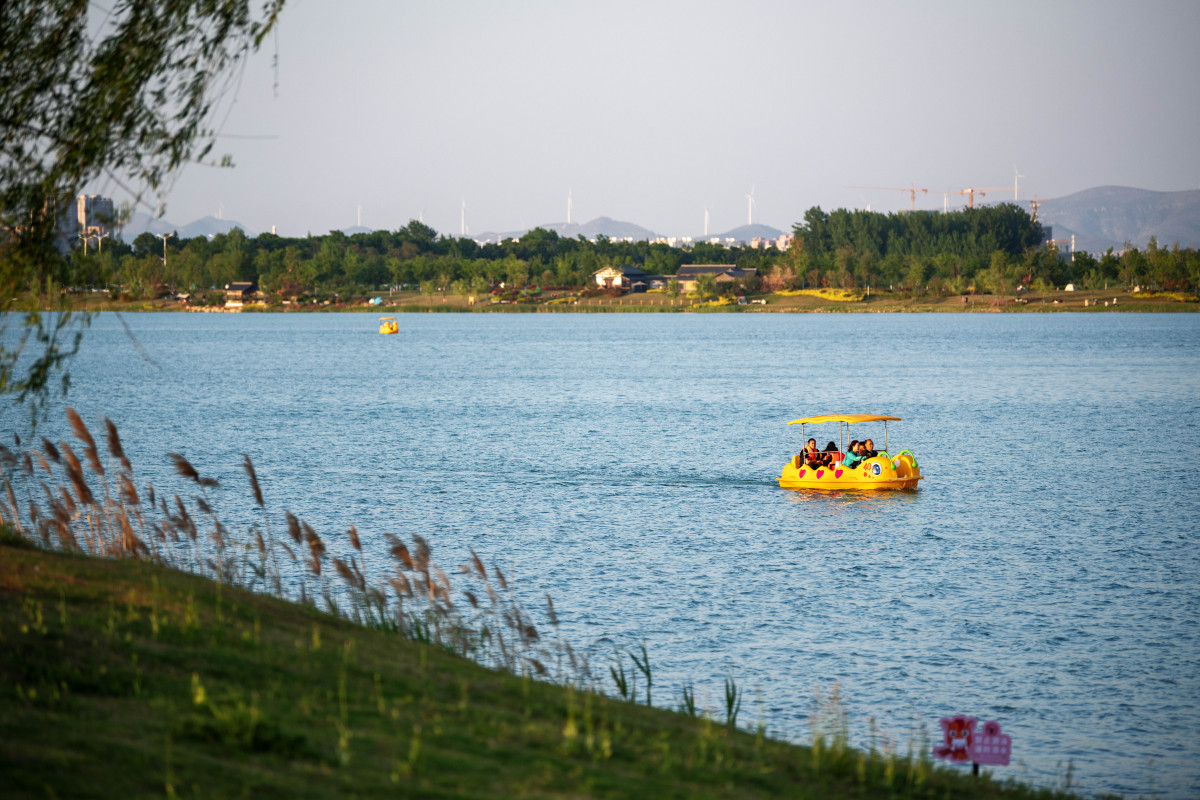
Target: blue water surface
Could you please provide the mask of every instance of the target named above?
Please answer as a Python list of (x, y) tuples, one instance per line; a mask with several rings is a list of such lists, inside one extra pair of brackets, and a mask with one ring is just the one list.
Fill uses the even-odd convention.
[[(748, 692), (743, 721), (807, 742), (814, 687), (839, 685), (859, 744), (871, 718), (903, 748), (953, 712), (997, 720), (1013, 738), (1014, 764), (995, 773), (1052, 786), (1073, 763), (1075, 785), (1086, 791), (1189, 799), (1200, 793), (1200, 315), (769, 315), (414, 314), (402, 316), (399, 336), (379, 336), (369, 315), (125, 315), (132, 336), (107, 313), (86, 334), (69, 401), (90, 422), (112, 417), (142, 478), (170, 482), (169, 450), (182, 452), (249, 509), (240, 454), (252, 456), (273, 509), (290, 508), (332, 539), (354, 522), (380, 571), (386, 569), (382, 533), (427, 536), (444, 568), (466, 561), (469, 547), (505, 568), (533, 608), (552, 595), (567, 635), (605, 672), (612, 649), (646, 642), (655, 668), (655, 703), (676, 704), (682, 684), (694, 681), (700, 702), (722, 717), (721, 681), (729, 674)], [(919, 492), (829, 495), (780, 490), (775, 479), (803, 438), (791, 418), (833, 412), (893, 414), (905, 421), (888, 425), (888, 448), (913, 450), (926, 477)], [(60, 413), (46, 426), (52, 436), (69, 436)], [(882, 425), (854, 428), (870, 436), (882, 447)], [(823, 444), (839, 434), (830, 426), (812, 432)]]

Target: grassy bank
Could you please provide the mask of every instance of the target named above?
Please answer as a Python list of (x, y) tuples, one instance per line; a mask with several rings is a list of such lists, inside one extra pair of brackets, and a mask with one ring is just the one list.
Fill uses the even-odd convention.
[(934, 767), (921, 757), (851, 751), (835, 734), (819, 748), (793, 746), (710, 719), (625, 702), (591, 691), (493, 671), (439, 648), (349, 622), (310, 607), (248, 592), (142, 561), (53, 553), (11, 544), (0, 551), (0, 794), (11, 797), (251, 797), (416, 796), (441, 797), (1061, 797)]

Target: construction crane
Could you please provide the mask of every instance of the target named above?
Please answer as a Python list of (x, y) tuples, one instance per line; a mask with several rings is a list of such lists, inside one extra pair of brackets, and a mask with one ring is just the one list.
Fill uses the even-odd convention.
[(915, 189), (915, 184), (910, 184), (909, 188), (886, 187), (870, 186), (847, 186), (844, 188), (861, 188), (892, 191), (902, 191), (910, 194), (910, 210), (915, 210), (915, 196), (917, 192), (928, 194), (929, 189)]
[(965, 193), (968, 197), (968, 207), (973, 209), (973, 201), (976, 193), (982, 197), (989, 191), (1007, 191), (1008, 187), (996, 187), (974, 188), (970, 187), (956, 192), (961, 195)]
[(1032, 221), (1035, 222), (1038, 220), (1038, 212), (1040, 205), (1051, 201), (1048, 199), (1043, 199), (1039, 200), (1035, 194), (1033, 199), (1029, 201), (1032, 211)]

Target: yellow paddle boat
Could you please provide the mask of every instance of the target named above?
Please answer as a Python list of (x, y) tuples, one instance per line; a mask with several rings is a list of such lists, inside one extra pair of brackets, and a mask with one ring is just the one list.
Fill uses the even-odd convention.
[(398, 334), (398, 324), (395, 317), (382, 317), (380, 320), (379, 334)]
[[(882, 415), (861, 415), (821, 415), (792, 420), (788, 425), (801, 424), (803, 437), (806, 425), (837, 422), (839, 426), (839, 452), (821, 452), (822, 456), (829, 456), (830, 465), (809, 466), (804, 454), (795, 455), (783, 468), (779, 483), (781, 487), (789, 489), (850, 490), (882, 490), (915, 489), (922, 478), (915, 456), (908, 449), (889, 456), (887, 441), (887, 421), (901, 421), (898, 417)], [(884, 449), (852, 467), (845, 466), (842, 444), (848, 436), (851, 423), (884, 422)]]

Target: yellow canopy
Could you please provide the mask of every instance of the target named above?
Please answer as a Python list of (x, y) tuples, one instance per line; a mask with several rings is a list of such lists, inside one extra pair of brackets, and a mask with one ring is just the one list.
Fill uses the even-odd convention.
[(858, 414), (854, 415), (818, 415), (794, 420), (788, 423), (789, 425), (796, 424), (810, 424), (834, 422), (856, 423), (878, 421), (901, 421), (901, 418), (883, 415), (877, 415)]
[(379, 320), (382, 321), (394, 320), (397, 318), (395, 317), (380, 317)]

